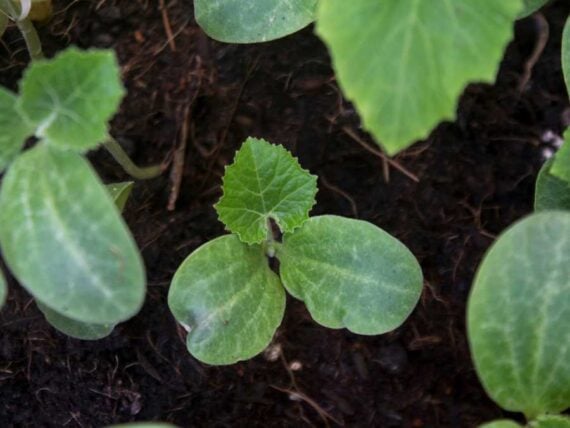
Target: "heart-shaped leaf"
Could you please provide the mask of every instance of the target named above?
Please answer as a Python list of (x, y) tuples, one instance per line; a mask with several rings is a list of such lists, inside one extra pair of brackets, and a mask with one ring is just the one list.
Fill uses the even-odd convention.
[(114, 324), (94, 324), (79, 322), (64, 316), (44, 305), (36, 301), (37, 306), (44, 315), (46, 319), (53, 327), (66, 335), (77, 339), (86, 340), (99, 340), (111, 334), (114, 328)]
[(513, 36), (513, 24), (522, 8), (522, 0), (428, 0), (327, 0), (319, 2), (317, 17), (317, 32), (329, 46), (338, 80), (346, 96), (355, 103), (365, 126), (389, 154), (394, 154), (427, 135), (441, 120), (452, 120), (455, 116), (457, 100), (469, 82), (493, 82), (506, 46)]
[(50, 60), (34, 61), (26, 71), (20, 83), (21, 87), (20, 105), (22, 111), (35, 126), (35, 135), (50, 144), (59, 148), (83, 152), (97, 146), (107, 138), (107, 123), (116, 112), (124, 93), (120, 77), (120, 72), (116, 57), (112, 51), (100, 50), (81, 51), (74, 48), (69, 48)]
[(305, 302), (309, 311), (315, 320), (326, 327), (335, 328), (345, 327), (354, 333), (370, 335), (381, 334), (395, 329), (408, 317), (418, 301), (422, 287), (422, 274), (419, 264), (410, 252), (402, 243), (379, 228), (368, 222), (327, 215), (312, 218), (293, 234), (286, 234), (282, 245), (277, 247), (277, 256), (280, 262), (280, 273), (283, 284), (293, 296)]
[(477, 273), (468, 303), (468, 334), (475, 365), (479, 376), (488, 394), (506, 410), (522, 412), (530, 419), (544, 413), (557, 413), (570, 407), (570, 297), (570, 212), (551, 211), (534, 214), (521, 221), (506, 231), (495, 243), (485, 257)]
[(115, 324), (132, 316), (138, 311), (144, 299), (145, 287), (145, 275), (139, 252), (112, 199), (86, 160), (72, 152), (64, 152), (42, 144), (24, 153), (12, 164), (3, 180), (0, 196), (0, 243), (8, 266), (23, 286), (42, 303), (64, 316), (81, 322)]
[(187, 345), (189, 352), (203, 362), (217, 365), (230, 364), (250, 358), (261, 352), (270, 342), (283, 317), (285, 305), (285, 294), (278, 277), (269, 267), (262, 247), (258, 245), (249, 246), (243, 243), (235, 235), (226, 235), (211, 241), (200, 247), (185, 260), (176, 272), (169, 292), (168, 301), (169, 306), (176, 319), (188, 330)]
[(567, 182), (551, 174), (550, 169), (555, 159), (549, 159), (542, 167), (540, 171), (536, 182), (534, 208), (536, 211), (553, 210), (570, 210), (570, 182)]
[(17, 96), (9, 91), (0, 87), (0, 128), (2, 131), (0, 134), (0, 173), (10, 164), (22, 149), (27, 137), (33, 134), (33, 129), (21, 116), (16, 107)]
[(271, 144), (263, 140), (249, 138), (238, 151), (233, 164), (227, 167), (223, 181), (223, 196), (215, 207), (221, 220), (232, 233), (237, 234), (243, 242), (250, 244), (260, 243), (267, 238), (269, 230), (269, 220), (273, 219), (283, 232), (291, 232), (309, 218), (308, 214), (315, 202), (316, 188), (316, 178), (301, 167), (296, 159), (282, 146)]
[(220, 41), (232, 43), (248, 43), (263, 42), (279, 38), (295, 32), (309, 25), (314, 19), (317, 0), (214, 0), (194, 0), (196, 21), (210, 37)]

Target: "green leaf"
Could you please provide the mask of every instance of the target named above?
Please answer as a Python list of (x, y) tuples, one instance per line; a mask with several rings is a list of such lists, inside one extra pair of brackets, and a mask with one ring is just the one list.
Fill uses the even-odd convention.
[(570, 298), (570, 212), (549, 211), (531, 215), (508, 229), (495, 243), (485, 257), (478, 270), (468, 303), (468, 335), (476, 369), (485, 389), (492, 399), (507, 410), (523, 412), (530, 419), (544, 413), (557, 413), (570, 406)]
[(96, 324), (79, 322), (64, 316), (37, 301), (36, 302), (37, 306), (44, 315), (46, 319), (53, 327), (66, 335), (77, 339), (86, 340), (99, 340), (111, 334), (115, 326), (112, 324)]
[(232, 43), (248, 43), (263, 42), (283, 37), (304, 28), (314, 20), (317, 0), (195, 0), (195, 17), (197, 22), (210, 37), (220, 41)]
[(566, 83), (567, 91), (570, 95), (570, 15), (567, 19), (563, 32), (562, 39), (562, 67), (565, 83)]
[(529, 428), (570, 428), (570, 419), (567, 417), (559, 415), (544, 415), (539, 417), (534, 421), (529, 424)]
[(227, 167), (223, 181), (223, 196), (215, 207), (221, 220), (232, 233), (236, 233), (242, 241), (249, 244), (260, 243), (267, 238), (269, 219), (273, 219), (283, 232), (291, 232), (309, 218), (308, 214), (315, 202), (316, 188), (316, 177), (300, 167), (299, 163), (286, 149), (279, 145), (273, 145), (263, 140), (249, 138), (237, 153), (233, 164)]
[(555, 159), (549, 159), (542, 167), (538, 175), (536, 183), (534, 207), (535, 211), (554, 210), (570, 210), (570, 183), (563, 180), (551, 174), (550, 169)]
[(21, 150), (25, 142), (27, 137), (33, 133), (33, 131), (21, 116), (16, 108), (17, 96), (5, 89), (0, 87), (0, 128), (2, 131), (0, 134), (0, 173), (11, 163)]
[(567, 130), (564, 135), (564, 142), (563, 144), (556, 154), (554, 161), (551, 168), (551, 174), (556, 177), (570, 184), (570, 130)]
[(191, 354), (199, 360), (209, 364), (222, 365), (248, 359), (261, 352), (270, 342), (283, 317), (285, 305), (285, 294), (278, 277), (269, 267), (262, 247), (258, 245), (249, 246), (244, 244), (234, 235), (226, 235), (211, 241), (200, 247), (185, 260), (176, 272), (169, 292), (168, 301), (169, 306), (176, 319), (188, 330), (187, 345)]
[(0, 242), (6, 262), (21, 284), (37, 299), (62, 315), (81, 322), (115, 324), (132, 316), (139, 310), (145, 295), (145, 275), (139, 252), (113, 201), (87, 161), (74, 152), (63, 152), (42, 144), (21, 155), (13, 164), (4, 178), (0, 196)]
[(277, 247), (277, 256), (280, 262), (280, 273), (283, 284), (293, 296), (305, 302), (311, 315), (318, 323), (331, 328), (347, 328), (354, 333), (370, 335), (386, 333), (401, 325), (413, 310), (420, 296), (422, 287), (422, 275), (420, 266), (412, 254), (402, 243), (379, 228), (368, 222), (327, 215), (312, 218), (293, 234), (285, 234), (282, 246)]
[(83, 51), (73, 48), (69, 48), (51, 60), (34, 61), (26, 71), (21, 82), (21, 109), (35, 126), (35, 135), (55, 147), (82, 152), (94, 148), (107, 138), (107, 123), (116, 112), (124, 94), (124, 90), (120, 79), (120, 72), (116, 57), (112, 51), (97, 50)]
[(354, 102), (365, 126), (390, 155), (409, 147), (415, 140), (424, 139), (441, 120), (454, 120), (457, 101), (469, 81), (494, 82), (504, 50), (513, 35), (513, 24), (522, 6), (521, 0), (479, 0), (475, 1), (455, 0), (350, 0), (349, 7), (346, 0), (320, 0), (317, 15), (317, 32), (329, 47), (339, 83), (348, 99)]
[(0, 271), (0, 308), (3, 306), (6, 300), (7, 294), (7, 288), (6, 281), (3, 274), (1, 270)]
[(510, 420), (496, 420), (479, 426), (479, 428), (522, 428), (522, 426), (515, 422)]
[(518, 18), (520, 19), (528, 16), (535, 12), (545, 5), (545, 4), (549, 2), (549, 0), (523, 0), (524, 7), (523, 11), (519, 13)]
[(115, 202), (116, 205), (121, 212), (123, 211), (127, 201), (132, 191), (133, 186), (135, 182), (129, 181), (127, 182), (121, 182), (109, 184), (106, 186), (108, 191)]

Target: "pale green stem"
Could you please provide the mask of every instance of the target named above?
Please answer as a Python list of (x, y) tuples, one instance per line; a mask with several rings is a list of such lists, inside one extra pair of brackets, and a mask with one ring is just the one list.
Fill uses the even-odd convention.
[(131, 159), (116, 140), (110, 138), (104, 145), (105, 148), (121, 166), (127, 174), (138, 180), (145, 180), (155, 178), (162, 174), (163, 170), (162, 164), (148, 167), (138, 167)]
[(8, 16), (9, 18), (15, 22), (23, 37), (27, 47), (30, 56), (32, 60), (43, 59), (43, 53), (41, 43), (35, 27), (29, 18), (25, 17), (20, 20), (21, 11), (18, 10), (10, 0), (0, 0), (0, 11)]

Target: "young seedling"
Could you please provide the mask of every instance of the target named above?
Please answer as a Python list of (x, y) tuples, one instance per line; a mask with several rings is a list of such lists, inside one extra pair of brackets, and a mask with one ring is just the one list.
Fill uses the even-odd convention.
[[(231, 234), (219, 237), (201, 246), (184, 261), (175, 274), (167, 300), (174, 317), (188, 330), (187, 347), (197, 359), (210, 364), (229, 364), (255, 356), (268, 345), (282, 320), (285, 307), (285, 290), (298, 299), (304, 301), (312, 317), (319, 323), (330, 328), (346, 328), (355, 333), (367, 335), (381, 334), (395, 329), (408, 317), (418, 300), (422, 286), (422, 273), (417, 261), (402, 243), (371, 223), (330, 215), (309, 217), (309, 212), (315, 202), (316, 178), (301, 168), (297, 160), (281, 146), (273, 145), (263, 140), (249, 138), (237, 153), (233, 164), (227, 167), (223, 181), (223, 196), (215, 207), (219, 217)], [(278, 274), (273, 270), (270, 261), (275, 257), (279, 263)]]
[[(116, 57), (112, 52), (99, 50), (83, 51), (71, 48), (51, 60), (34, 61), (21, 79), (19, 96), (0, 87), (0, 125), (4, 131), (0, 137), (0, 173), (7, 168), (0, 191), (0, 244), (5, 261), (13, 274), (35, 299), (48, 320), (57, 328), (75, 337), (94, 339), (109, 333), (116, 324), (133, 316), (142, 304), (145, 292), (145, 274), (139, 251), (118, 210), (113, 199), (84, 156), (87, 151), (94, 149), (109, 139), (107, 123), (115, 113), (124, 94)], [(37, 141), (31, 149), (21, 152), (26, 140), (33, 136)], [(126, 188), (117, 194), (120, 203)]]
[(32, 21), (34, 19), (42, 21), (48, 19), (52, 12), (52, 4), (51, 0), (0, 0), (0, 37), (3, 35), (10, 21), (15, 22), (26, 44), (30, 57), (34, 60), (43, 58), (42, 48), (40, 40)]
[[(524, 413), (531, 427), (543, 428), (550, 427), (570, 427), (570, 419), (562, 416), (555, 416), (570, 407), (570, 295), (570, 212), (558, 211), (546, 211), (530, 216), (511, 227), (499, 238), (486, 255), (477, 273), (468, 303), (467, 326), (470, 345), (476, 369), (485, 389), (491, 398), (507, 411)], [(485, 427), (515, 427), (519, 425), (509, 421), (496, 421)]]

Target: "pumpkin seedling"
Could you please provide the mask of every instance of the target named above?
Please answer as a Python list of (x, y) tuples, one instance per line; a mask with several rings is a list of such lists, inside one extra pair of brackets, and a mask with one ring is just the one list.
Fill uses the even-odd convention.
[[(495, 243), (486, 255), (477, 273), (468, 303), (467, 327), (470, 345), (476, 369), (484, 387), (491, 398), (507, 411), (524, 413), (529, 421), (529, 427), (544, 428), (548, 427), (557, 428), (570, 427), (570, 418), (555, 415), (570, 407), (570, 295), (570, 212), (560, 211), (545, 211), (527, 217), (506, 231)], [(496, 421), (484, 427), (514, 427), (519, 426), (512, 421)]]
[[(188, 331), (187, 348), (197, 359), (210, 364), (229, 364), (255, 356), (268, 345), (282, 320), (285, 307), (285, 290), (305, 303), (312, 317), (319, 323), (330, 328), (346, 328), (355, 333), (367, 335), (381, 334), (395, 329), (408, 317), (418, 300), (422, 286), (422, 274), (418, 262), (402, 243), (371, 223), (330, 215), (309, 217), (309, 212), (315, 202), (317, 180), (299, 165), (298, 161), (284, 148), (261, 140), (249, 138), (237, 153), (233, 164), (227, 167), (223, 181), (223, 196), (215, 207), (219, 217), (231, 234), (219, 237), (201, 246), (184, 261), (175, 274), (168, 296), (168, 304), (175, 317)], [(279, 262), (278, 274), (273, 270), (269, 262), (274, 256)]]
[[(145, 274), (139, 251), (110, 194), (85, 158), (85, 153), (109, 139), (107, 123), (117, 110), (124, 93), (116, 57), (112, 52), (99, 50), (83, 51), (71, 48), (50, 60), (35, 60), (21, 79), (19, 95), (0, 87), (0, 126), (4, 131), (0, 137), (0, 173), (7, 168), (0, 191), (0, 245), (7, 265), (13, 274), (35, 299), (49, 322), (67, 334), (85, 339), (95, 339), (108, 334), (116, 324), (133, 316), (142, 304), (145, 292)], [(29, 136), (38, 140), (33, 147), (23, 152), (22, 148)], [(126, 189), (123, 185), (116, 194), (117, 203), (124, 203)]]

